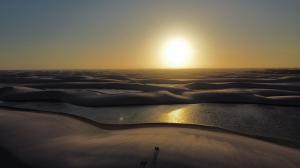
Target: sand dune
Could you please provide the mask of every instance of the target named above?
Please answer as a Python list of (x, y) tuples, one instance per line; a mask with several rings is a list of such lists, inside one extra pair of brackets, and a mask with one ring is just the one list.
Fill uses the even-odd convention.
[[(0, 110), (0, 165), (6, 167), (65, 167), (106, 167), (138, 167), (141, 161), (151, 162), (154, 147), (159, 145), (158, 167), (164, 168), (189, 167), (247, 167), (251, 168), (260, 167), (300, 167), (299, 137), (297, 133), (299, 117), (297, 109), (300, 105), (300, 69), (265, 69), (231, 70), (227, 69), (217, 70), (210, 69), (196, 70), (190, 70), (157, 70), (123, 71), (0, 71), (0, 102), (2, 106), (31, 108), (49, 111), (70, 113), (78, 116), (30, 112), (22, 112), (14, 110)], [(87, 119), (79, 118), (80, 114), (94, 121), (97, 113), (106, 121), (118, 121), (123, 122), (122, 117), (139, 120), (136, 125), (118, 125), (94, 123)], [(143, 106), (138, 107), (133, 105), (195, 104), (190, 107), (171, 107), (160, 116)], [(189, 117), (189, 122), (197, 124), (205, 124), (210, 127), (174, 124), (162, 124), (159, 116), (168, 117), (173, 120), (162, 120), (174, 123), (178, 122), (178, 118), (184, 121), (185, 117)], [(142, 122), (143, 117), (155, 117), (159, 124)], [(212, 123), (217, 127), (234, 131), (238, 133), (217, 129), (211, 129)], [(114, 106), (117, 110), (106, 107), (106, 113), (100, 115), (105, 106)], [(164, 108), (154, 106), (158, 113), (162, 113)], [(129, 114), (120, 113), (125, 111), (123, 106), (128, 106)], [(81, 109), (93, 109), (91, 114)], [(208, 103), (213, 106), (202, 106), (201, 103)], [(224, 113), (224, 103), (229, 103)]]
[(137, 83), (117, 82), (105, 82), (101, 83), (97, 82), (90, 83), (92, 82), (83, 82), (85, 83), (79, 82), (75, 82), (71, 83), (67, 82), (62, 82), (64, 83), (58, 83), (40, 84), (36, 84), (26, 85), (24, 86), (29, 87), (43, 89), (49, 89), (53, 88), (58, 89), (123, 89), (130, 90), (130, 89), (134, 90), (138, 90), (147, 92), (156, 91), (161, 91), (163, 90), (173, 92), (182, 92), (188, 89), (183, 88), (166, 87), (154, 85), (147, 84), (149, 85)]
[(170, 167), (175, 168), (180, 167), (211, 167), (215, 168), (220, 167), (241, 167), (245, 168), (266, 167), (284, 167), (295, 168), (300, 165), (300, 154), (299, 150), (286, 147), (255, 139), (233, 134), (205, 129), (198, 127), (171, 127), (162, 125), (154, 127), (140, 128), (137, 126), (132, 129), (119, 129), (123, 126), (96, 126), (75, 118), (60, 115), (24, 112), (9, 110), (0, 110), (0, 132), (1, 140), (0, 147), (7, 149), (11, 152), (13, 156), (21, 162), (31, 167), (65, 167), (108, 167), (139, 167), (140, 161), (147, 161), (150, 165), (153, 155), (153, 150), (155, 146), (159, 146), (160, 150), (157, 161), (157, 166), (166, 168)]
[(167, 91), (160, 91), (152, 93), (127, 93), (115, 95), (99, 94), (97, 92), (81, 91), (77, 91), (79, 92), (65, 90), (61, 91), (49, 90), (40, 90), (22, 87), (13, 87), (11, 88), (4, 88), (0, 89), (0, 99), (7, 101), (54, 101), (65, 102), (78, 105), (89, 106), (101, 106), (124, 105), (129, 105), (162, 104), (168, 104), (189, 103), (188, 98), (178, 95), (173, 94)]
[[(300, 106), (299, 98), (300, 94), (300, 83), (299, 70), (295, 69), (272, 69), (268, 70), (188, 70), (172, 71), (164, 70), (158, 71), (154, 70), (150, 71), (0, 71), (0, 100), (7, 101), (55, 101), (64, 102), (76, 105), (87, 106), (143, 105), (197, 103), (244, 103), (294, 106)], [(115, 90), (119, 90), (119, 94), (106, 94), (111, 90)], [(107, 90), (102, 93), (101, 90)], [(134, 93), (128, 91), (135, 91)]]
[[(298, 92), (264, 89), (256, 90), (226, 89), (198, 91), (187, 91), (180, 93), (174, 93), (167, 91), (160, 91), (160, 89), (152, 92), (140, 92), (134, 93), (126, 92), (118, 94), (108, 94), (90, 91), (86, 89), (76, 90), (65, 89), (55, 90), (47, 90), (25, 87), (20, 87), (4, 87), (0, 88), (0, 100), (7, 101), (53, 101), (64, 102), (76, 105), (87, 106), (102, 106), (125, 105), (147, 105), (170, 104), (202, 103), (245, 103), (260, 104), (281, 105), (300, 106), (300, 104)], [(134, 89), (141, 90), (143, 86)], [(79, 86), (83, 87), (86, 85), (81, 85)], [(149, 86), (145, 86), (146, 90)], [(119, 89), (123, 87), (115, 87)], [(109, 88), (110, 84), (107, 84)]]
[(299, 85), (285, 84), (264, 83), (258, 83), (240, 82), (235, 82), (217, 83), (200, 83), (194, 82), (196, 83), (188, 84), (186, 86), (187, 88), (194, 89), (218, 89), (237, 88), (245, 88), (261, 89), (265, 88), (270, 89), (274, 89), (291, 91), (295, 91), (299, 92), (300, 91), (300, 87)]

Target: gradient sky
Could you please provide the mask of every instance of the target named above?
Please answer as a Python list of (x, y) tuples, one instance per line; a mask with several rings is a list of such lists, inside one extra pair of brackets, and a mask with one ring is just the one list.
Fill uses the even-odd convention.
[(160, 52), (162, 44), (166, 39), (175, 35), (182, 35), (188, 39), (196, 51), (194, 63), (190, 68), (240, 68), (263, 67), (300, 67), (300, 0), (294, 0), (152, 0), (77, 0), (18, 0), (0, 0), (0, 69), (91, 69), (114, 68), (122, 69), (127, 68), (163, 68), (160, 57)]

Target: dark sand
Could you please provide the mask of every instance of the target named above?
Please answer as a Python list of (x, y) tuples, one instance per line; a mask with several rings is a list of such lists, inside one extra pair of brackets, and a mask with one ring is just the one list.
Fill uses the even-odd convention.
[[(70, 116), (45, 113), (29, 112), (22, 112), (15, 110), (0, 109), (0, 148), (9, 153), (4, 155), (24, 167), (28, 166), (33, 167), (65, 167), (87, 167), (91, 168), (96, 167), (139, 167), (140, 162), (144, 160), (151, 162), (154, 147), (159, 145), (160, 149), (157, 162), (158, 167), (165, 168), (170, 167), (174, 168), (191, 167), (211, 167), (215, 168), (220, 167), (247, 167), (251, 168), (260, 167), (293, 167), (298, 168), (300, 165), (300, 152), (299, 150), (244, 136), (224, 132), (205, 129), (198, 127), (171, 127), (163, 124), (150, 127), (145, 127), (141, 128), (137, 125), (131, 129), (118, 129), (123, 127), (121, 126), (106, 125), (102, 127)], [(1, 160), (5, 160), (4, 156)]]

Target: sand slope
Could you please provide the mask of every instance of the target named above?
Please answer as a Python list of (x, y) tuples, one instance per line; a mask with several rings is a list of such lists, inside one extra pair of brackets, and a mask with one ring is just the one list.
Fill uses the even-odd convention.
[(237, 135), (200, 129), (161, 126), (145, 128), (125, 129), (119, 129), (112, 126), (105, 129), (70, 117), (59, 115), (27, 112), (23, 112), (1, 109), (0, 114), (0, 147), (5, 148), (27, 165), (34, 167), (65, 167), (87, 167), (91, 168), (96, 167), (139, 167), (140, 161), (144, 160), (151, 161), (154, 146), (160, 146), (160, 151), (157, 162), (158, 166), (162, 168), (203, 167), (209, 168), (226, 167), (247, 167), (251, 168), (258, 167), (300, 167), (300, 151), (298, 150), (250, 138)]
[[(107, 106), (140, 105), (174, 104), (197, 103), (244, 103), (291, 106), (300, 106), (300, 69), (269, 69), (243, 70), (164, 70), (114, 71), (0, 71), (0, 100), (5, 101), (58, 101), (83, 106), (92, 106), (96, 107)], [(113, 93), (115, 89), (120, 91), (118, 94)]]

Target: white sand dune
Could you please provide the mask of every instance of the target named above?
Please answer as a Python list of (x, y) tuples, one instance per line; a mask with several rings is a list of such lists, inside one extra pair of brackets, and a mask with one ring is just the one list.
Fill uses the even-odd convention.
[[(8, 110), (0, 109), (0, 155), (1, 167), (79, 167), (139, 167), (140, 162), (145, 160), (151, 162), (154, 147), (159, 145), (158, 167), (164, 168), (171, 167), (226, 167), (300, 167), (300, 153), (297, 146), (270, 138), (270, 132), (278, 134), (277, 138), (299, 141), (297, 133), (299, 120), (297, 109), (300, 105), (300, 69), (261, 69), (259, 70), (168, 70), (122, 71), (0, 71), (0, 101), (13, 107), (18, 103), (30, 107), (30, 103), (48, 103), (40, 109), (52, 108), (56, 101), (71, 106), (90, 108), (99, 107), (106, 106), (116, 106), (123, 110), (123, 106), (134, 105), (156, 105), (179, 104), (208, 103), (257, 104), (246, 110), (240, 109), (237, 116), (226, 113), (229, 117), (224, 117), (219, 128), (232, 124), (240, 134), (197, 126), (158, 124), (110, 125), (96, 124), (86, 119), (73, 116)], [(251, 127), (256, 123), (260, 123), (260, 127), (253, 127), (254, 136), (256, 132), (269, 142), (247, 137), (241, 135), (247, 133), (240, 125)], [(256, 111), (260, 105), (268, 105), (269, 113), (262, 113)], [(282, 119), (274, 117), (271, 112), (279, 112)], [(215, 108), (209, 108), (205, 113), (216, 113)], [(203, 115), (201, 119), (207, 121), (211, 119), (209, 115)], [(291, 106), (293, 110), (289, 111), (280, 106)], [(264, 118), (270, 118), (275, 120), (264, 120)], [(291, 147), (281, 146), (285, 144)]]
[[(76, 105), (87, 106), (95, 106), (99, 107), (104, 106), (139, 105), (174, 104), (197, 103), (244, 103), (291, 106), (300, 106), (300, 71), (297, 69), (274, 69), (264, 70), (181, 70), (121, 71), (0, 71), (0, 100), (5, 101), (55, 101), (64, 102)], [(101, 89), (110, 90), (119, 89), (121, 94), (109, 94), (101, 93)], [(137, 91), (135, 94), (124, 91)]]
[(161, 91), (163, 90), (172, 92), (177, 93), (178, 93), (188, 90), (184, 88), (182, 88), (166, 87), (154, 85), (149, 85), (137, 83), (132, 83), (125, 81), (127, 82), (71, 82), (56, 83), (40, 84), (28, 84), (24, 86), (29, 87), (44, 89), (71, 89), (123, 89), (130, 90), (130, 89), (134, 90), (138, 90), (147, 92), (156, 91)]
[[(203, 103), (243, 103), (262, 104), (279, 105), (300, 106), (300, 100), (298, 92), (292, 91), (265, 89), (228, 89), (206, 90), (201, 91), (197, 90), (186, 91), (181, 93), (175, 93), (165, 90), (159, 91), (163, 88), (157, 86), (158, 90), (150, 92), (138, 92), (134, 93), (126, 92), (119, 94), (99, 94), (99, 92), (92, 92), (88, 89), (84, 89), (77, 90), (71, 89), (47, 90), (18, 86), (0, 87), (0, 100), (9, 101), (53, 101), (64, 102), (76, 105), (97, 107), (102, 106), (140, 105), (176, 104)], [(132, 87), (131, 89), (135, 88), (136, 90), (141, 91), (143, 86), (139, 84), (139, 87)], [(128, 89), (127, 87), (122, 87), (119, 83), (117, 88)], [(83, 89), (85, 85), (79, 84)], [(108, 83), (109, 88), (111, 83)], [(104, 87), (104, 84), (100, 85)], [(148, 89), (148, 86), (144, 87)]]
[(159, 146), (160, 150), (157, 161), (157, 166), (164, 168), (200, 167), (213, 168), (239, 167), (248, 168), (262, 167), (279, 168), (298, 168), (300, 164), (300, 151), (298, 150), (243, 136), (193, 127), (188, 128), (180, 127), (172, 127), (161, 125), (147, 128), (131, 127), (131, 129), (122, 128), (122, 126), (95, 126), (81, 120), (66, 116), (51, 114), (36, 113), (2, 109), (0, 112), (0, 147), (8, 150), (18, 159), (28, 166), (33, 167), (57, 168), (62, 167), (66, 168), (71, 167), (87, 167), (91, 168), (96, 167), (139, 167), (140, 162), (146, 160), (150, 165), (153, 154), (153, 150), (155, 146)]

